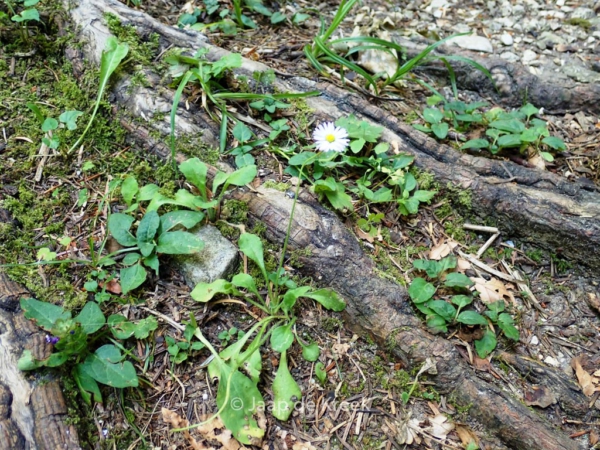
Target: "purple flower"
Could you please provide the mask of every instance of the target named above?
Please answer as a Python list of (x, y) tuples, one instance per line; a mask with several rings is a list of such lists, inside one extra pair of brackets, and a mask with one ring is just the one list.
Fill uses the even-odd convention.
[(54, 345), (58, 343), (60, 339), (61, 338), (49, 335), (46, 335), (45, 339), (47, 343)]

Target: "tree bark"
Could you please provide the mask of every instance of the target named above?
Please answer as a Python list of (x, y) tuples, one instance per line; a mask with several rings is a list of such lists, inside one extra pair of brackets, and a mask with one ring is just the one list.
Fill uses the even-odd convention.
[[(469, 414), (510, 447), (516, 449), (575, 450), (578, 445), (518, 400), (497, 387), (479, 378), (450, 341), (427, 333), (414, 315), (404, 288), (397, 283), (379, 277), (371, 260), (362, 252), (358, 243), (334, 214), (320, 206), (307, 192), (303, 192), (297, 207), (290, 240), (290, 250), (310, 248), (311, 255), (303, 259), (303, 271), (323, 285), (336, 289), (347, 300), (346, 323), (356, 332), (369, 334), (380, 343), (393, 341), (394, 354), (409, 368), (422, 365), (427, 358), (435, 359), (437, 374), (430, 375), (439, 391), (452, 396), (458, 404), (469, 406)], [(441, 183), (453, 183), (472, 192), (474, 210), (483, 216), (497, 220), (502, 229), (547, 248), (561, 247), (564, 255), (596, 268), (600, 268), (600, 252), (596, 251), (600, 242), (600, 197), (594, 187), (583, 182), (571, 183), (550, 173), (532, 170), (511, 163), (461, 154), (424, 136), (360, 97), (324, 83), (317, 83), (301, 78), (277, 79), (274, 86), (281, 91), (321, 90), (323, 96), (307, 100), (320, 118), (334, 119), (351, 113), (384, 126), (384, 140), (396, 144), (399, 150), (414, 155), (418, 166), (433, 173)], [(142, 37), (158, 32), (162, 50), (172, 45), (194, 51), (201, 47), (209, 47), (209, 59), (218, 59), (226, 51), (210, 45), (200, 34), (168, 27), (139, 12), (131, 10), (115, 0), (82, 0), (77, 8), (69, 11), (73, 24), (81, 30), (80, 36), (86, 43), (82, 53), (72, 48), (68, 54), (75, 66), (86, 58), (98, 62), (108, 32), (102, 16), (109, 11), (125, 23), (136, 27)], [(148, 120), (156, 114), (169, 112), (173, 93), (163, 89), (132, 86), (130, 77), (123, 75), (112, 89), (116, 113), (135, 138), (157, 154), (167, 158), (170, 152), (163, 143), (150, 137), (149, 128), (153, 127), (166, 134), (168, 121), (136, 125), (123, 112)], [(237, 191), (234, 195), (248, 203), (251, 217), (267, 225), (269, 239), (282, 243), (291, 209), (291, 200), (279, 192), (260, 187), (254, 192)], [(586, 398), (565, 375), (551, 368), (535, 366), (536, 373), (554, 393), (563, 412), (580, 418), (586, 410)], [(218, 128), (197, 108), (184, 109), (182, 101), (178, 110), (177, 133), (204, 131), (202, 140), (209, 145), (217, 145)], [(245, 61), (240, 73), (266, 70), (267, 66), (251, 61)], [(148, 80), (158, 83), (158, 77), (146, 69)]]

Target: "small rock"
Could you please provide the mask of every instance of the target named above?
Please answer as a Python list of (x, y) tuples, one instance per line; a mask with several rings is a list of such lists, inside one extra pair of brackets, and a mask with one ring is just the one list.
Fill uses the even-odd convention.
[(560, 365), (559, 361), (556, 359), (550, 356), (547, 356), (544, 360), (545, 363), (551, 366), (555, 367), (559, 367)]
[(571, 15), (571, 18), (582, 19), (590, 19), (595, 17), (596, 15), (592, 9), (584, 7), (579, 7), (575, 9)]
[(517, 63), (515, 62), (519, 61), (519, 56), (511, 52), (502, 52), (504, 53), (500, 54), (500, 58), (512, 63)]
[(537, 345), (539, 344), (539, 340), (538, 340), (537, 336), (533, 335), (530, 341), (531, 346), (532, 345)]
[(448, 44), (453, 43), (464, 49), (483, 52), (489, 53), (493, 53), (493, 47), (490, 40), (484, 37), (473, 34), (466, 36), (458, 36), (448, 41)]
[(559, 36), (550, 32), (546, 31), (541, 33), (536, 43), (539, 49), (543, 49), (547, 48), (551, 49), (557, 46), (566, 44), (565, 40)]
[(521, 60), (524, 65), (528, 65), (530, 64), (538, 58), (538, 54), (533, 51), (528, 49), (523, 52), (523, 55), (521, 59)]
[(582, 66), (571, 64), (566, 64), (562, 68), (563, 73), (569, 77), (579, 82), (586, 83), (595, 83), (600, 82), (600, 74)]
[(204, 282), (209, 283), (220, 278), (225, 278), (229, 275), (237, 268), (238, 258), (238, 250), (231, 242), (222, 236), (218, 229), (211, 225), (207, 225), (190, 231), (202, 239), (205, 244), (204, 248), (199, 252), (191, 255), (186, 255), (175, 258), (175, 264), (181, 272), (187, 285), (193, 288), (197, 283)]
[(508, 46), (512, 46), (514, 41), (511, 35), (507, 33), (503, 33), (500, 37), (500, 40), (503, 45)]

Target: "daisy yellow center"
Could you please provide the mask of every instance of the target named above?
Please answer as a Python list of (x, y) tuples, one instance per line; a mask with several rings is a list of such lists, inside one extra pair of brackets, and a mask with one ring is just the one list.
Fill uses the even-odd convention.
[(336, 139), (334, 135), (333, 134), (329, 134), (324, 138), (330, 143), (331, 143), (335, 141)]

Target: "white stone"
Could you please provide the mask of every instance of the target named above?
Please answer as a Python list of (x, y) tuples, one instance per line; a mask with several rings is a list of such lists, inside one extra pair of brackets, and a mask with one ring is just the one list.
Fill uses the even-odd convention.
[(533, 335), (530, 341), (530, 344), (533, 345), (537, 345), (539, 344), (539, 340), (538, 340), (537, 336)]
[(509, 62), (514, 63), (518, 61), (519, 61), (519, 56), (511, 52), (502, 52), (504, 53), (500, 54), (500, 58), (501, 58)]
[(478, 36), (473, 34), (474, 35), (462, 36), (458, 36), (448, 41), (449, 44), (453, 43), (464, 49), (477, 51), (489, 53), (493, 53), (493, 47), (490, 41), (486, 38), (482, 36)]
[(502, 44), (506, 46), (510, 46), (513, 45), (513, 39), (511, 35), (507, 33), (503, 33), (500, 37), (500, 40)]
[(521, 59), (523, 64), (526, 65), (530, 64), (530, 63), (538, 58), (538, 54), (533, 51), (528, 49), (524, 51)]
[(577, 7), (573, 12), (570, 18), (589, 19), (594, 18), (596, 15), (592, 9), (583, 7)]
[(555, 367), (559, 367), (560, 365), (559, 361), (556, 359), (550, 356), (547, 356), (544, 360), (545, 363), (551, 366)]

